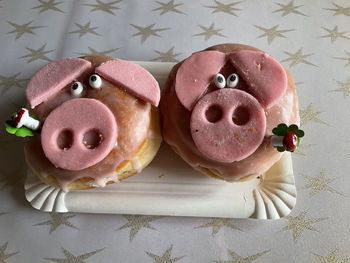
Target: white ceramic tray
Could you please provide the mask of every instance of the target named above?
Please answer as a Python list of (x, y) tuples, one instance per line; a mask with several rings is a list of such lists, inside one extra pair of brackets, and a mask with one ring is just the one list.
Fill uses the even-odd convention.
[[(29, 169), (25, 186), (25, 196), (34, 208), (48, 212), (76, 212), (99, 213), (156, 215), (245, 218), (270, 219), (277, 219), (288, 215), (296, 203), (296, 188), (294, 182), (291, 154), (287, 153), (267, 172), (258, 178), (238, 183), (229, 183), (206, 176), (194, 170), (172, 151), (164, 142), (156, 157), (149, 166), (139, 174), (125, 180), (118, 184), (109, 185), (103, 188), (97, 188), (88, 190), (72, 191), (65, 193), (59, 189), (43, 184)], [(136, 62), (150, 71), (157, 79), (162, 87), (174, 63), (144, 62)]]

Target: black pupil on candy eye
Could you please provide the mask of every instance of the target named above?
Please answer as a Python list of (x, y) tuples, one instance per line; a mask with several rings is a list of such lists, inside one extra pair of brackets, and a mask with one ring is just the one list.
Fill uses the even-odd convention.
[(76, 90), (78, 87), (78, 83), (74, 83), (72, 87), (73, 90)]
[(219, 83), (222, 83), (223, 82), (223, 78), (220, 76), (218, 76), (217, 79)]
[(230, 81), (232, 81), (232, 82), (236, 80), (236, 76), (235, 75), (231, 75), (230, 77)]
[(90, 78), (92, 82), (93, 80), (93, 82), (97, 80), (97, 77), (96, 76), (91, 76)]

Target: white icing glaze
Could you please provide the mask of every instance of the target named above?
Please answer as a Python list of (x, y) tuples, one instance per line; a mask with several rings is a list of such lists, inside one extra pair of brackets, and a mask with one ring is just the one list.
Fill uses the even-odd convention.
[(133, 168), (138, 172), (136, 173), (140, 173), (142, 169), (142, 165), (137, 156), (135, 156), (135, 158), (131, 161), (132, 163)]
[(105, 178), (95, 178), (95, 182), (98, 187), (102, 187), (106, 186), (106, 182)]
[(103, 187), (103, 186), (107, 185), (108, 182), (112, 182), (111, 181), (115, 183), (119, 183), (120, 182), (118, 178), (118, 173), (114, 173), (111, 177), (102, 178), (94, 181), (88, 182), (88, 185), (92, 187)]

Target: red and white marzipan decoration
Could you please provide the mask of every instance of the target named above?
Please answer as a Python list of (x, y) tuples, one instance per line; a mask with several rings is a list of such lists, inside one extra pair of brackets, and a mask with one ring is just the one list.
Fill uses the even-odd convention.
[(19, 110), (13, 120), (14, 124), (16, 128), (20, 128), (23, 126), (24, 126), (34, 131), (39, 129), (40, 123), (40, 122), (29, 115), (29, 111), (25, 108), (22, 108), (20, 111)]

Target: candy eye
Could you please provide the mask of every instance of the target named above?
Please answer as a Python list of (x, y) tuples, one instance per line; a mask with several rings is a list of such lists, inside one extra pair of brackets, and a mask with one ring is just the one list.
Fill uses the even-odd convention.
[(96, 88), (96, 89), (100, 88), (102, 84), (102, 80), (100, 76), (96, 74), (94, 74), (90, 76), (89, 79), (89, 84), (92, 88)]
[(76, 96), (80, 96), (82, 94), (83, 90), (83, 86), (81, 82), (76, 81), (76, 82), (73, 83), (71, 87), (71, 91), (72, 95)]
[(225, 79), (223, 75), (219, 73), (217, 73), (214, 78), (214, 82), (217, 87), (220, 88), (224, 88), (226, 84), (226, 83)]
[(227, 79), (227, 85), (228, 87), (233, 88), (237, 86), (239, 79), (239, 78), (237, 74), (231, 74)]

